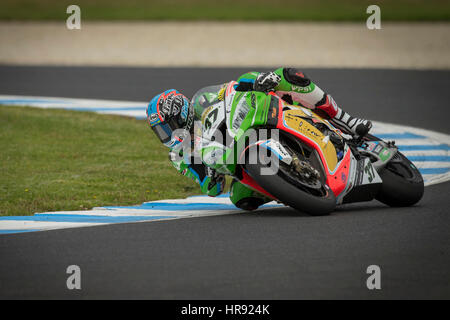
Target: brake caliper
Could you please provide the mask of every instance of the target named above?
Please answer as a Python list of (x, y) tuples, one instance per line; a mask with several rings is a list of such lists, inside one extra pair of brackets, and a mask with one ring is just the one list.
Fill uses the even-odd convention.
[(292, 165), (295, 170), (300, 176), (302, 178), (306, 180), (307, 181), (316, 180), (320, 179), (320, 175), (318, 171), (313, 167), (308, 162), (300, 160), (296, 155), (292, 159)]

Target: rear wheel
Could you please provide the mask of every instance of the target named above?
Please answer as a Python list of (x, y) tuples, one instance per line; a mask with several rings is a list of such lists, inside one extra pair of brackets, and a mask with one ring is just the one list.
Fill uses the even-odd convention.
[(394, 157), (379, 173), (380, 176), (383, 182), (379, 193), (376, 198), (377, 200), (390, 206), (396, 207), (411, 206), (417, 203), (422, 198), (424, 191), (424, 184), (423, 179), (419, 171), (412, 162), (399, 152)]

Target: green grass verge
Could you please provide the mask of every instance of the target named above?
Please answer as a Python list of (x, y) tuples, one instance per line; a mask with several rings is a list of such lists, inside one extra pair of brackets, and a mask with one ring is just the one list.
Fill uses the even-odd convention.
[(68, 16), (66, 9), (69, 4), (76, 4), (80, 6), (83, 20), (290, 20), (313, 21), (365, 21), (368, 16), (366, 9), (368, 5), (375, 4), (380, 5), (382, 21), (450, 21), (450, 2), (446, 0), (341, 0), (225, 0), (220, 1), (202, 0), (79, 0), (1, 0), (0, 5), (0, 19), (7, 20), (65, 20)]
[(28, 215), (38, 212), (64, 210), (78, 210), (107, 205), (130, 205), (152, 200), (184, 197), (199, 193), (200, 189), (196, 183), (182, 176), (173, 168), (168, 159), (168, 151), (156, 138), (143, 120), (84, 112), (1, 106), (0, 111), (0, 173), (0, 215)]

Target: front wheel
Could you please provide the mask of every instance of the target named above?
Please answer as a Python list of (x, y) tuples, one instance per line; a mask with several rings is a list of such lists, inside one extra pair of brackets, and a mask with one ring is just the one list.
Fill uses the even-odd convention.
[(249, 175), (264, 189), (283, 203), (301, 212), (304, 212), (315, 216), (328, 215), (333, 211), (336, 205), (336, 199), (332, 190), (325, 184), (319, 186), (315, 185), (314, 188), (309, 189), (305, 184), (296, 183), (286, 176), (283, 170), (279, 170), (273, 175), (261, 175), (261, 169), (268, 167), (258, 162), (257, 164), (247, 164), (245, 167)]
[(383, 182), (376, 199), (383, 203), (393, 207), (400, 207), (411, 206), (417, 203), (422, 198), (424, 191), (424, 181), (419, 171), (412, 162), (399, 152), (394, 157), (379, 173), (380, 176)]

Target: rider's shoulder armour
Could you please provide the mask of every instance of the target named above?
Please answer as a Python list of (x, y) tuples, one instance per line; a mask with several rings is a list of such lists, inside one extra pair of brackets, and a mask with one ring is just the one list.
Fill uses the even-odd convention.
[(303, 87), (309, 86), (311, 82), (311, 80), (305, 76), (303, 72), (296, 68), (283, 68), (283, 75), (284, 77), (289, 83)]

